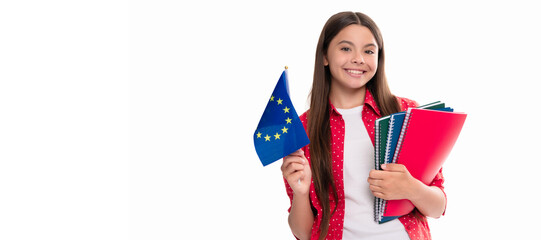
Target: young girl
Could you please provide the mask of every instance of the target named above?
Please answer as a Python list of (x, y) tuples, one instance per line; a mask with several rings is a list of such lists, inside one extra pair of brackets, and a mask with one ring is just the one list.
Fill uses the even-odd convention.
[[(429, 186), (412, 177), (402, 164), (387, 164), (382, 166), (383, 171), (374, 171), (374, 123), (377, 118), (418, 106), (416, 102), (392, 95), (387, 84), (384, 68), (384, 48), (381, 33), (372, 19), (362, 13), (342, 12), (331, 17), (322, 30), (316, 50), (314, 76), (311, 94), (310, 109), (300, 117), (311, 141), (309, 145), (284, 158), (281, 168), (285, 181), (287, 193), (291, 200), (288, 222), (293, 233), (298, 239), (431, 239), (429, 229), (425, 216), (437, 218), (443, 214), (446, 206), (446, 197), (443, 191), (443, 177), (440, 171)], [(398, 199), (409, 199), (417, 208), (405, 216), (380, 225), (374, 221), (374, 196), (387, 200)]]

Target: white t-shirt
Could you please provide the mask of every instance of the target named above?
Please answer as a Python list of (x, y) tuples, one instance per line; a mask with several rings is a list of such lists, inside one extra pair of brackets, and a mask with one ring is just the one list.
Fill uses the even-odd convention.
[(343, 169), (344, 173), (345, 211), (343, 237), (344, 240), (355, 239), (370, 239), (374, 240), (401, 239), (410, 239), (402, 223), (397, 219), (381, 224), (374, 222), (374, 197), (369, 188), (369, 185), (367, 181), (370, 170), (374, 169), (374, 148), (366, 128), (362, 119), (362, 112), (363, 106), (359, 106), (351, 109), (337, 109), (344, 119), (345, 125), (344, 156), (344, 165)]

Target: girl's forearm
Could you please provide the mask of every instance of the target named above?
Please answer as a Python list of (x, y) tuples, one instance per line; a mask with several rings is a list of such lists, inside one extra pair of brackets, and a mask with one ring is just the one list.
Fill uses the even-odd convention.
[(429, 217), (435, 218), (439, 218), (443, 213), (445, 209), (446, 204), (446, 200), (445, 196), (443, 192), (440, 188), (433, 186), (428, 186), (419, 181), (416, 181), (414, 188), (413, 194), (409, 199), (422, 214)]
[(308, 194), (304, 195), (298, 195), (294, 194), (292, 202), (291, 210), (289, 214), (288, 221), (291, 229), (294, 235), (301, 240), (310, 238), (311, 229), (313, 224), (314, 218), (310, 205), (310, 202)]

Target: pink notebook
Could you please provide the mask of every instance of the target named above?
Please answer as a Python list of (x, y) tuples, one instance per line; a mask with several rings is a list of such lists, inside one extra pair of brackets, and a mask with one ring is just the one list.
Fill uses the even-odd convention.
[[(461, 131), (467, 115), (464, 113), (458, 113), (415, 108), (408, 109), (401, 132), (395, 155), (394, 162), (405, 165), (412, 176), (426, 184), (430, 184), (442, 166), (454, 145)], [(414, 205), (408, 200), (392, 200), (386, 201), (384, 213), (383, 215), (384, 219), (396, 218), (409, 213), (414, 209)]]

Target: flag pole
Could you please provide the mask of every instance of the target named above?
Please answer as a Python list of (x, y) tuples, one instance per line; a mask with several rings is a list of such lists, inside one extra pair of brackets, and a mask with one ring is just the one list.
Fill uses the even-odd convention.
[[(297, 182), (297, 184), (301, 184), (301, 182), (300, 177)], [(285, 69), (286, 70), (288, 70), (288, 66), (286, 64)]]

